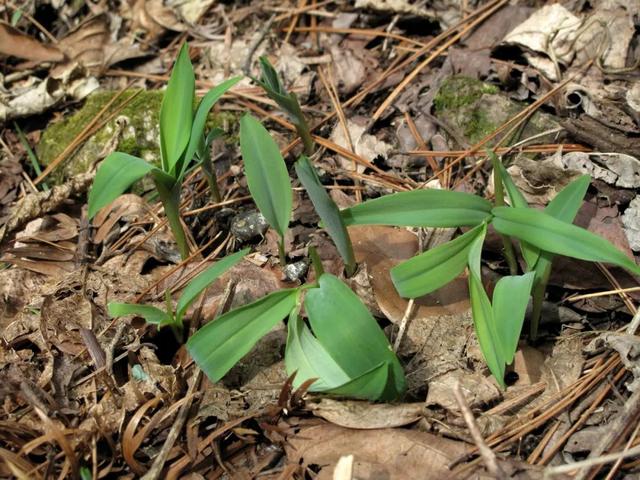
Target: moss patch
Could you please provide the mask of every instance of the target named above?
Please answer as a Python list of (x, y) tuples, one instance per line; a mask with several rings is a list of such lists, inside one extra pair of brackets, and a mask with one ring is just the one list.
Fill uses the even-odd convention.
[[(444, 82), (440, 88), (434, 99), (435, 115), (453, 129), (457, 135), (463, 138), (470, 144), (475, 144), (491, 133), (506, 121), (524, 109), (527, 105), (511, 100), (501, 93), (497, 87), (472, 78), (460, 76), (454, 76)], [(552, 115), (536, 112), (530, 119), (521, 133), (520, 138), (527, 138), (558, 126)], [(547, 138), (539, 138), (539, 142), (552, 141), (551, 135)], [(493, 145), (495, 140), (487, 145)]]
[[(77, 174), (86, 172), (95, 160), (104, 154), (105, 147), (114, 145), (116, 150), (140, 157), (156, 165), (160, 165), (159, 138), (159, 114), (164, 92), (156, 90), (147, 91), (143, 90), (138, 93), (134, 99), (103, 127), (99, 130), (78, 149), (59, 167), (51, 174), (51, 180), (55, 183), (59, 183)], [(118, 92), (102, 91), (90, 95), (81, 110), (49, 126), (44, 132), (36, 150), (42, 164), (49, 165), (98, 114), (101, 110)], [(210, 113), (207, 124), (209, 128), (218, 127), (230, 132), (227, 137), (228, 142), (237, 136), (237, 117), (230, 112)], [(123, 101), (137, 91), (132, 89), (120, 96)]]
[(469, 77), (461, 76), (455, 76), (444, 82), (434, 99), (434, 104), (437, 112), (447, 110), (456, 109), (473, 103), (486, 94), (497, 94), (499, 91), (497, 87)]

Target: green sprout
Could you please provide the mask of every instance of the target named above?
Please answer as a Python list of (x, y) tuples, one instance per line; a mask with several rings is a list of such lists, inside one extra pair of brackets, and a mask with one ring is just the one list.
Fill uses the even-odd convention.
[[(279, 248), (280, 262), (283, 267), (286, 263), (286, 253), (284, 249), (284, 238), (288, 227), (292, 209), (293, 191), (285, 162), (276, 143), (261, 123), (247, 113), (240, 121), (240, 145), (245, 167), (245, 173), (250, 192), (258, 208), (269, 224), (280, 236)], [(329, 235), (333, 240), (344, 261), (347, 274), (349, 277), (355, 272), (356, 264), (352, 246), (346, 226), (338, 208), (322, 185), (316, 171), (307, 157), (303, 155), (296, 162), (295, 169), (299, 179), (304, 186)]]
[(293, 194), (286, 165), (277, 144), (260, 122), (249, 114), (245, 114), (240, 121), (240, 146), (245, 168), (245, 173), (249, 190), (258, 208), (269, 224), (281, 236), (278, 246), (281, 267), (286, 266), (286, 254), (284, 248), (284, 240), (292, 210)]
[(183, 341), (183, 318), (189, 307), (202, 292), (221, 275), (241, 261), (250, 249), (245, 249), (226, 257), (210, 266), (190, 281), (186, 286), (174, 310), (173, 308), (169, 288), (165, 292), (166, 309), (162, 310), (153, 306), (140, 304), (112, 302), (108, 304), (109, 314), (113, 317), (119, 317), (129, 315), (138, 315), (143, 317), (147, 323), (156, 325), (160, 328), (170, 327), (179, 343)]
[[(298, 387), (308, 380), (316, 379), (309, 390), (372, 400), (392, 400), (402, 395), (406, 387), (404, 374), (400, 364), (381, 328), (357, 296), (337, 277), (324, 273), (315, 284), (276, 291), (248, 305), (232, 310), (204, 326), (188, 340), (187, 349), (194, 360), (212, 382), (218, 381), (254, 347), (257, 342), (282, 320), (288, 317), (288, 335), (285, 353), (285, 365), (289, 374), (297, 373), (293, 385)], [(301, 300), (303, 293), (305, 310), (311, 330), (300, 316)]]
[(286, 91), (275, 69), (271, 64), (266, 56), (261, 56), (260, 61), (262, 75), (260, 79), (252, 79), (261, 86), (269, 98), (276, 102), (281, 109), (286, 113), (295, 127), (297, 132), (303, 143), (305, 154), (311, 156), (314, 152), (314, 142), (311, 135), (310, 130), (300, 106), (297, 97), (294, 93)]
[(147, 174), (151, 174), (182, 258), (186, 259), (189, 255), (189, 246), (180, 218), (179, 208), (182, 182), (189, 166), (194, 159), (202, 163), (214, 196), (217, 191), (217, 181), (210, 165), (209, 146), (219, 131), (205, 135), (205, 125), (209, 111), (221, 96), (241, 79), (238, 77), (229, 79), (212, 89), (203, 97), (194, 113), (193, 107), (195, 98), (195, 78), (193, 68), (188, 53), (188, 45), (183, 44), (174, 66), (163, 100), (160, 113), (160, 140), (161, 168), (157, 168), (140, 158), (120, 152), (111, 153), (101, 164), (97, 172), (92, 189), (89, 194), (89, 218), (93, 218), (99, 210), (113, 201), (135, 182)]
[[(345, 225), (365, 225), (369, 224), (422, 227), (475, 227), (447, 243), (434, 248), (398, 265), (391, 270), (391, 278), (399, 294), (405, 298), (415, 298), (428, 294), (452, 281), (467, 268), (473, 320), (480, 347), (489, 370), (503, 388), (505, 367), (512, 362), (524, 320), (529, 297), (533, 294), (533, 312), (531, 320), (531, 338), (535, 339), (545, 290), (549, 277), (553, 256), (557, 254), (584, 260), (609, 263), (622, 267), (640, 276), (640, 267), (606, 240), (584, 229), (572, 225), (590, 181), (590, 176), (582, 176), (570, 184), (555, 197), (543, 212), (530, 208), (500, 162), (493, 161), (498, 173), (495, 177), (503, 184), (513, 206), (503, 206), (498, 198), (496, 207), (481, 197), (465, 193), (439, 190), (420, 190), (398, 193), (371, 200), (341, 211)], [(482, 246), (489, 224), (504, 238), (506, 252), (513, 236), (520, 241), (521, 251), (527, 267), (523, 274), (505, 276), (497, 284), (491, 301), (483, 287), (480, 267)]]

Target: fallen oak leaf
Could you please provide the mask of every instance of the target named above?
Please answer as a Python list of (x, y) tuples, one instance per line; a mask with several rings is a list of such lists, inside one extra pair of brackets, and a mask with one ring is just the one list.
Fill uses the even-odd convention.
[(0, 21), (0, 55), (11, 56), (37, 62), (62, 62), (65, 58), (64, 53), (56, 46), (44, 44), (9, 25)]

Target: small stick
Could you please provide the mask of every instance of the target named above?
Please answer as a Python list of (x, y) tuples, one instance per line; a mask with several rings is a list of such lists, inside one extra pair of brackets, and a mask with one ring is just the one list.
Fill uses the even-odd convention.
[(483, 438), (473, 415), (465, 399), (459, 382), (456, 382), (453, 388), (455, 398), (461, 411), (466, 424), (476, 445), (488, 471), (493, 477), (500, 480), (509, 478), (497, 463), (497, 459), (495, 453), (488, 447)]
[(400, 323), (398, 333), (393, 345), (393, 349), (396, 354), (398, 350), (405, 334), (406, 328), (408, 324), (414, 309), (414, 298), (410, 298), (406, 308), (405, 313)]
[(273, 23), (276, 17), (274, 13), (267, 21), (264, 26), (261, 30), (258, 37), (251, 45), (248, 52), (247, 57), (244, 64), (242, 69), (244, 74), (247, 76), (250, 76), (252, 59), (255, 53), (260, 45), (265, 39), (270, 30)]

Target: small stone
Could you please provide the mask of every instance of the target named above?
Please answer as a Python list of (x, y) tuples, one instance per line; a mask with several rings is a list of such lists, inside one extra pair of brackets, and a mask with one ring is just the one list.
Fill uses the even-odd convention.
[(308, 268), (308, 264), (306, 260), (301, 260), (296, 262), (288, 264), (283, 269), (286, 280), (291, 281), (295, 281), (300, 280), (303, 275), (307, 272)]
[(260, 212), (254, 211), (247, 211), (237, 214), (232, 220), (230, 229), (232, 234), (241, 242), (245, 242), (255, 237), (263, 235), (267, 230), (269, 226), (265, 218)]

